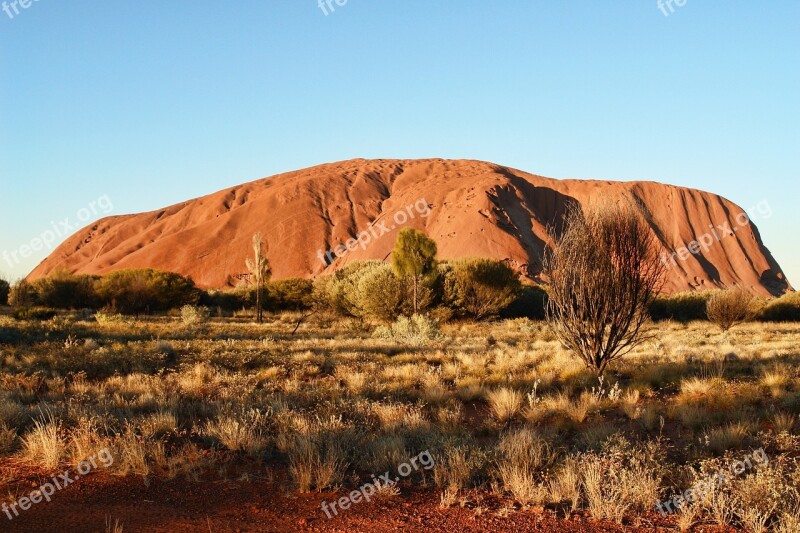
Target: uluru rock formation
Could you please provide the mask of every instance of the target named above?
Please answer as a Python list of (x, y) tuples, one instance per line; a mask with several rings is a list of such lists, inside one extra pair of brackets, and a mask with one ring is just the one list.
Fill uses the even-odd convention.
[[(623, 182), (550, 179), (483, 161), (431, 159), (427, 160), (356, 160), (334, 163), (273, 176), (147, 213), (107, 217), (79, 231), (66, 240), (28, 276), (30, 280), (42, 277), (59, 268), (92, 275), (127, 268), (153, 268), (187, 274), (203, 289), (235, 286), (246, 277), (245, 258), (249, 255), (252, 235), (259, 231), (264, 235), (274, 278), (311, 277), (331, 271), (357, 259), (388, 259), (398, 231), (407, 225), (422, 230), (437, 241), (441, 259), (479, 256), (505, 260), (530, 280), (538, 280), (542, 255), (550, 241), (545, 228), (556, 223), (568, 205), (602, 199), (635, 201), (647, 215), (670, 263), (664, 292), (737, 285), (749, 287), (761, 294), (778, 295), (791, 289), (778, 264), (764, 245), (754, 224), (740, 224), (744, 210), (719, 195), (651, 182)], [(702, 249), (690, 243), (702, 239), (713, 241)]]

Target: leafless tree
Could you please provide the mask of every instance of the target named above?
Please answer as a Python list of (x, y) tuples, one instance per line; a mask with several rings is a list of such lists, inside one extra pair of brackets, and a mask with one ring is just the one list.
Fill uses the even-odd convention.
[(545, 255), (545, 273), (550, 283), (547, 317), (556, 335), (564, 347), (574, 353), (591, 369), (599, 375), (604, 373), (608, 365), (629, 352), (644, 339), (643, 327), (649, 318), (648, 307), (660, 288), (665, 268), (664, 263), (658, 259), (658, 242), (648, 223), (634, 205), (612, 205), (607, 203), (588, 207), (584, 213), (577, 207), (569, 208), (565, 215), (563, 231), (559, 234), (552, 228), (553, 249)]

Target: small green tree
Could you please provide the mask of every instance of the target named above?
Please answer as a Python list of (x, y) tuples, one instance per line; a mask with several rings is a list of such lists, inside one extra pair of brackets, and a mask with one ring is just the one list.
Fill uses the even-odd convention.
[(397, 276), (410, 284), (412, 289), (412, 304), (414, 315), (419, 312), (421, 298), (421, 289), (425, 280), (429, 279), (437, 273), (436, 264), (437, 247), (436, 242), (428, 237), (423, 233), (412, 228), (405, 228), (399, 232), (392, 254), (392, 265)]
[(252, 241), (253, 251), (253, 258), (246, 258), (246, 264), (251, 276), (251, 281), (255, 284), (256, 294), (256, 310), (257, 320), (259, 323), (263, 322), (263, 290), (271, 274), (271, 269), (268, 261), (263, 251), (264, 243), (262, 234), (258, 232), (253, 235)]

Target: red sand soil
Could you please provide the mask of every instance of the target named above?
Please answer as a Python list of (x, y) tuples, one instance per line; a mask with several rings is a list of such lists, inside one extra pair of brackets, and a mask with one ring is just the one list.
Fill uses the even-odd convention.
[[(549, 511), (521, 510), (512, 508), (509, 502), (500, 502), (487, 497), (477, 504), (480, 495), (471, 494), (470, 503), (463, 507), (440, 509), (438, 492), (404, 487), (400, 495), (390, 500), (353, 505), (350, 509), (329, 520), (320, 509), (321, 502), (334, 500), (345, 493), (298, 494), (282, 488), (280, 483), (229, 481), (207, 481), (191, 482), (180, 479), (165, 481), (151, 478), (147, 482), (141, 477), (119, 478), (98, 473), (77, 482), (54, 495), (51, 502), (36, 504), (11, 521), (0, 514), (0, 531), (23, 532), (104, 532), (107, 517), (120, 521), (125, 533), (226, 532), (272, 532), (317, 531), (344, 532), (367, 531), (458, 532), (470, 531), (493, 532), (623, 532), (675, 531), (657, 515), (640, 518), (637, 525), (623, 525), (594, 521), (578, 513), (568, 517)], [(721, 532), (729, 530), (701, 525), (696, 532)], [(19, 488), (20, 496), (29, 490)]]
[[(189, 275), (202, 289), (235, 286), (246, 274), (245, 259), (250, 253), (251, 237), (259, 230), (267, 240), (267, 253), (275, 278), (316, 276), (358, 259), (388, 259), (397, 232), (407, 225), (422, 230), (437, 241), (442, 259), (478, 256), (503, 260), (534, 281), (540, 272), (542, 252), (549, 244), (546, 228), (559, 218), (567, 205), (602, 199), (637, 202), (651, 215), (654, 232), (669, 254), (712, 232), (711, 226), (737, 228), (703, 251), (671, 266), (664, 291), (669, 292), (736, 284), (750, 287), (760, 294), (781, 294), (790, 287), (781, 270), (762, 242), (755, 225), (740, 226), (736, 219), (744, 210), (722, 197), (705, 192), (651, 182), (624, 182), (551, 179), (481, 161), (432, 159), (428, 160), (355, 160), (328, 164), (262, 179), (148, 213), (107, 217), (81, 230), (64, 242), (28, 276), (34, 280), (60, 268), (80, 273), (97, 274), (125, 268), (154, 268)], [(347, 253), (326, 268), (319, 256), (372, 227), (374, 231), (365, 245)], [(431, 207), (428, 217), (413, 207), (423, 200)], [(406, 211), (408, 221), (396, 213)]]

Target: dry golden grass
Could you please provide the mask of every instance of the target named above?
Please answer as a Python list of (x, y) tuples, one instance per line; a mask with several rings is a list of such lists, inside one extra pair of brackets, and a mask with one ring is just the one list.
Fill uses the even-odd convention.
[[(800, 410), (800, 324), (743, 324), (724, 334), (708, 323), (658, 323), (651, 330), (656, 340), (640, 346), (613, 368), (603, 384), (558, 345), (544, 324), (524, 320), (443, 325), (437, 342), (413, 345), (373, 337), (367, 326), (325, 316), (310, 318), (293, 337), (291, 316), (276, 316), (259, 325), (236, 320), (211, 320), (198, 329), (179, 328), (176, 319), (98, 323), (75, 320), (17, 322), (0, 316), (0, 458), (20, 457), (48, 470), (77, 463), (106, 446), (116, 458), (111, 471), (119, 475), (208, 476), (232, 462), (243, 468), (269, 461), (286, 471), (300, 491), (323, 490), (349, 485), (351, 478), (385, 473), (427, 448), (437, 460), (433, 471), (420, 473), (403, 482), (435, 486), (445, 507), (463, 502), (475, 488), (527, 505), (591, 512), (594, 516), (622, 522), (653, 509), (658, 499), (686, 489), (703, 464), (721, 466), (750, 450), (764, 446), (771, 459), (769, 470), (747, 473), (672, 521), (685, 531), (698, 522), (718, 522), (741, 528), (796, 531), (800, 495), (800, 469), (793, 458), (800, 456), (797, 414)], [(385, 498), (397, 497), (403, 484), (386, 489)]]

